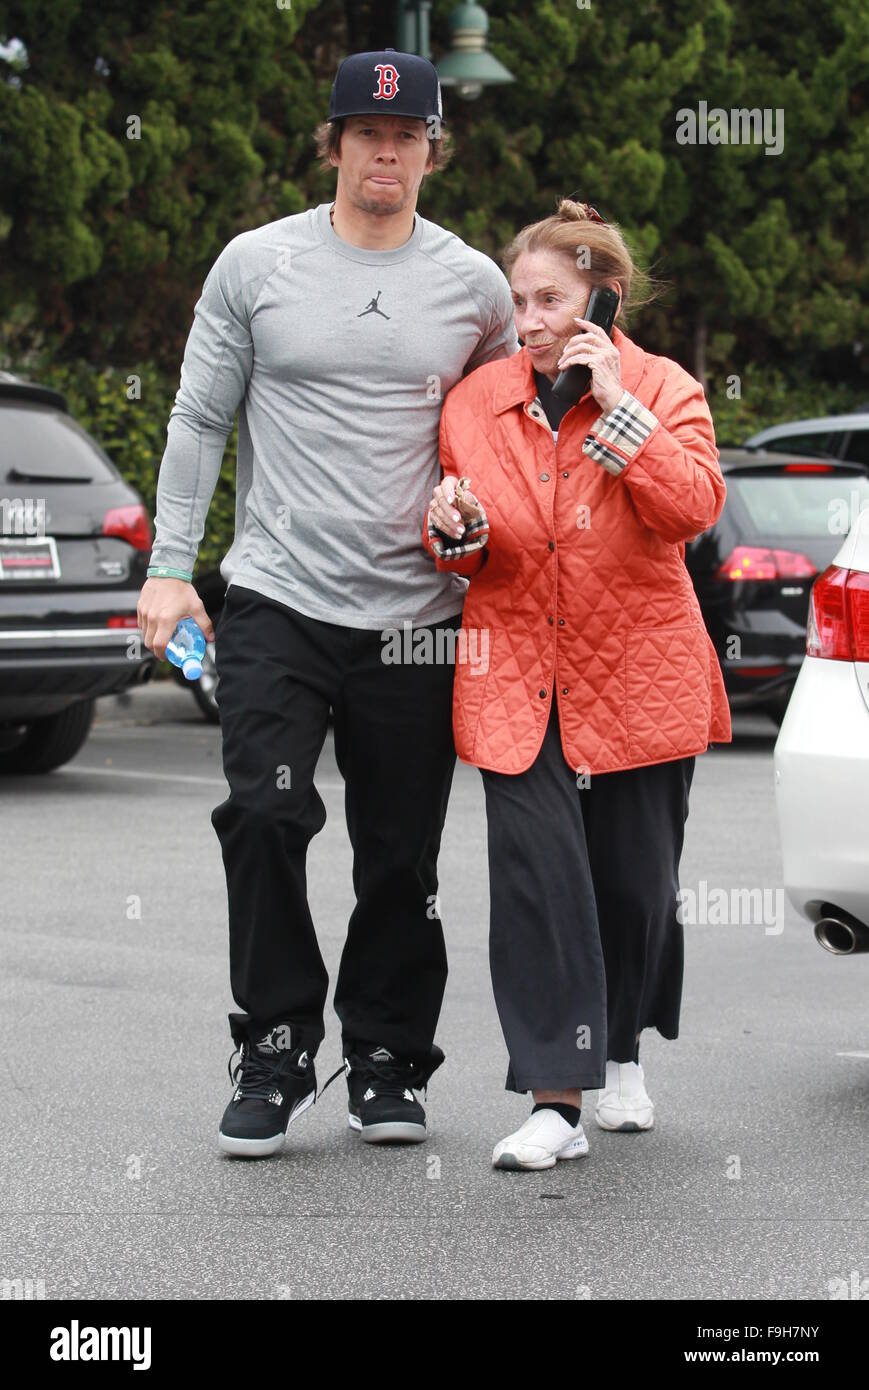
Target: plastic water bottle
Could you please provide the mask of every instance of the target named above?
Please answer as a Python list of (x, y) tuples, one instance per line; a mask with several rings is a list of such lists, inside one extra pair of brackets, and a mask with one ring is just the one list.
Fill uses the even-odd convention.
[(202, 675), (202, 661), (206, 648), (206, 639), (200, 627), (192, 617), (185, 617), (178, 624), (166, 647), (166, 657), (171, 663), (180, 668), (187, 680), (196, 680)]

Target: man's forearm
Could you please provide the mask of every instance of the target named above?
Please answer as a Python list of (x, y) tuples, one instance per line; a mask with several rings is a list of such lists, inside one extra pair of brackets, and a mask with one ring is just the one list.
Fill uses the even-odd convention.
[(147, 576), (191, 578), (210, 503), (216, 486), (227, 439), (252, 370), (253, 352), (244, 279), (236, 240), (225, 248), (206, 277), (185, 349), (181, 372), (181, 382), (167, 426), (167, 443), (159, 471), (156, 502), (155, 537)]
[(168, 442), (160, 467), (156, 501), (155, 538), (147, 574), (153, 576), (190, 579), (195, 566), (199, 544), (203, 536), (207, 514), (219, 474), (227, 435), (205, 429), (176, 406), (171, 415), (167, 432)]

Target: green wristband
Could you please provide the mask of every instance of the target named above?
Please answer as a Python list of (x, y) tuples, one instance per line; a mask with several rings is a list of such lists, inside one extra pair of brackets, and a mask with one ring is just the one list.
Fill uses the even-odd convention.
[(167, 566), (149, 566), (146, 572), (146, 577), (173, 577), (185, 580), (189, 583), (192, 579), (192, 572), (188, 572)]

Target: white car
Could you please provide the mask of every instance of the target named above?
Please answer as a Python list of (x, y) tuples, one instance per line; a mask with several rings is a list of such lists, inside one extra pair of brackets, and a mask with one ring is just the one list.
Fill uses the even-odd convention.
[(785, 891), (796, 909), (813, 924), (817, 941), (834, 955), (869, 951), (869, 508), (858, 511), (850, 531), (833, 563), (816, 579), (812, 590), (804, 660), (788, 704), (774, 751), (775, 790), (783, 857)]
[(869, 409), (864, 405), (851, 413), (792, 421), (771, 426), (755, 434), (745, 441), (744, 447), (780, 453), (798, 453), (818, 457), (832, 457), (869, 465)]

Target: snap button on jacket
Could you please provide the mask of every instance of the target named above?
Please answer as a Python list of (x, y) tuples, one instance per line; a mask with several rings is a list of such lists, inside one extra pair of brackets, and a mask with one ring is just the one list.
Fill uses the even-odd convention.
[(481, 550), (455, 559), (434, 557), (425, 518), (422, 539), (437, 565), (470, 577), (455, 668), (453, 727), (458, 756), (464, 761), (505, 774), (527, 771), (539, 753), (557, 690), (563, 755), (576, 771), (609, 772), (699, 754), (712, 742), (731, 741), (730, 712), (720, 668), (684, 559), (685, 543), (711, 526), (721, 513), (726, 495), (710, 413), (700, 383), (673, 360), (646, 353), (616, 327), (612, 337), (620, 352), (622, 384), (658, 421), (640, 445), (606, 443), (626, 466), (616, 475), (582, 451), (584, 442), (602, 422), (602, 411), (589, 392), (562, 417), (556, 440), (539, 405), (528, 350), (480, 366), (447, 394), (440, 422), (439, 455), (443, 475), (467, 476), (490, 521), (488, 544)]

